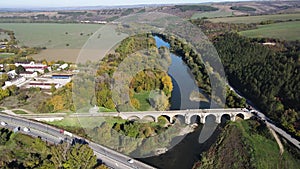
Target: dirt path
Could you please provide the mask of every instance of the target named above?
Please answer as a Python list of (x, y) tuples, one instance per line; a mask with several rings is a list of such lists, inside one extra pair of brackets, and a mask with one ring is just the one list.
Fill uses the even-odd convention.
[(280, 149), (280, 154), (282, 155), (284, 151), (284, 149), (280, 139), (279, 138), (276, 132), (268, 125), (267, 126), (271, 132), (275, 139)]

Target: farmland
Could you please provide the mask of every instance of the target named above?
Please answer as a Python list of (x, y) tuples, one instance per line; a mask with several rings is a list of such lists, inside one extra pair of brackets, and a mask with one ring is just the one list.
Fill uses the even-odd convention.
[(258, 29), (244, 31), (240, 32), (243, 35), (249, 37), (264, 37), (280, 39), (285, 40), (300, 40), (299, 34), (300, 32), (299, 28), (300, 26), (300, 21), (297, 21), (293, 22), (287, 22), (271, 24), (259, 26)]
[(206, 12), (202, 13), (196, 13), (190, 18), (192, 19), (196, 19), (205, 17), (208, 18), (224, 17), (231, 16), (233, 15), (233, 12), (227, 11), (223, 11), (219, 10), (219, 11)]
[[(99, 34), (94, 36), (97, 41), (96, 47), (92, 47), (98, 51), (93, 51), (90, 55), (97, 59), (97, 57), (104, 55), (107, 51), (109, 49), (115, 45), (115, 43), (120, 41), (124, 36), (121, 34), (117, 34), (114, 29), (108, 28), (98, 24), (69, 24), (47, 23), (0, 23), (0, 28), (14, 31), (16, 37), (19, 42), (18, 45), (21, 46), (25, 45), (31, 47), (46, 47), (47, 49), (38, 54), (32, 56), (33, 58), (38, 60), (45, 59), (50, 61), (55, 60), (63, 60), (71, 62), (75, 62), (82, 48), (88, 40), (96, 31), (101, 30)], [(89, 51), (83, 51), (88, 54)], [(87, 56), (92, 60), (94, 59)]]
[(102, 27), (101, 25), (91, 24), (54, 24), (46, 23), (48, 24), (40, 23), (0, 23), (0, 28), (14, 31), (16, 38), (20, 41), (19, 45), (24, 45), (32, 47), (36, 47), (59, 48), (81, 48), (90, 36), (97, 30)]
[(216, 18), (210, 19), (208, 20), (216, 23), (219, 22), (238, 23), (259, 23), (259, 22), (271, 20), (276, 21), (284, 21), (300, 19), (300, 13), (295, 13), (293, 14), (285, 14), (267, 15), (249, 16), (234, 17)]

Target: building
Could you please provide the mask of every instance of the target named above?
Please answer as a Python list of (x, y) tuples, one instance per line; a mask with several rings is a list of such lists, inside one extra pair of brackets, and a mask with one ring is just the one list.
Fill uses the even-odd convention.
[(20, 65), (24, 67), (27, 72), (38, 72), (42, 74), (44, 73), (45, 69), (48, 69), (50, 71), (52, 70), (47, 67), (49, 66), (42, 64), (38, 63), (37, 65), (36, 63), (32, 61), (29, 63), (15, 63), (16, 68), (17, 67), (20, 66)]
[(73, 75), (71, 74), (53, 74), (52, 77), (52, 79), (71, 79)]
[(40, 77), (36, 78), (35, 79), (30, 81), (26, 86), (26, 88), (30, 88), (32, 87), (44, 89), (49, 90), (54, 85), (55, 88), (60, 88), (62, 87), (71, 81), (71, 78), (66, 79), (58, 78), (60, 79), (46, 78), (38, 78)]
[(19, 78), (15, 79), (14, 79), (10, 81), (5, 81), (5, 85), (1, 88), (4, 89), (5, 89), (10, 86), (15, 85), (18, 87), (22, 86), (26, 80), (24, 77)]
[(15, 70), (12, 70), (8, 72), (7, 71), (7, 75), (12, 79), (14, 79), (17, 75), (17, 74)]
[(26, 72), (28, 71), (20, 73), (20, 76), (23, 77), (28, 78), (26, 79), (37, 77), (38, 75), (38, 73), (36, 72)]
[(63, 64), (60, 66), (58, 67), (62, 70), (66, 69), (69, 65), (66, 63), (64, 64)]
[(44, 89), (49, 90), (51, 89), (54, 84), (55, 89), (56, 88), (58, 88), (62, 87), (61, 84), (60, 84), (56, 83), (58, 84), (48, 82), (36, 81), (31, 81), (27, 86), (27, 88), (31, 88), (32, 87)]

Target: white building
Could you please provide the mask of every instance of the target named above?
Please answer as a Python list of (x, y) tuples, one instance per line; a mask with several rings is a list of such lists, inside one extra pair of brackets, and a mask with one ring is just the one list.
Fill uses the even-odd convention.
[(10, 86), (15, 85), (18, 87), (22, 86), (26, 80), (24, 77), (23, 77), (9, 81), (5, 81), (5, 85), (1, 88), (4, 89), (5, 89)]
[(43, 74), (45, 69), (48, 69), (50, 72), (51, 70), (50, 68), (50, 71), (47, 65), (41, 64), (39, 63), (37, 64), (32, 61), (29, 63), (15, 63), (15, 66), (18, 67), (20, 65), (24, 67), (27, 72), (38, 72), (42, 74)]
[(13, 79), (17, 76), (17, 74), (15, 70), (10, 70), (12, 71), (7, 72), (7, 75)]
[(66, 69), (69, 65), (66, 63), (64, 64), (63, 64), (60, 66), (58, 67), (62, 70)]
[(36, 72), (24, 72), (20, 73), (21, 78), (22, 77), (29, 78), (33, 78), (38, 76), (38, 73)]

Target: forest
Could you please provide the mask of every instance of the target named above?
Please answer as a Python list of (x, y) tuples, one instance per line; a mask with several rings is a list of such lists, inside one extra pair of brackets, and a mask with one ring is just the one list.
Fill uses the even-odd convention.
[(214, 39), (214, 43), (224, 65), (225, 71), (230, 84), (256, 105), (260, 109), (274, 120), (280, 123), (291, 132), (300, 137), (299, 123), (300, 117), (300, 91), (300, 87), (299, 83), (300, 79), (300, 45), (299, 41), (291, 42), (278, 42), (279, 44), (276, 50), (272, 48), (263, 45), (258, 42), (267, 40), (245, 38), (235, 33), (226, 33)]

